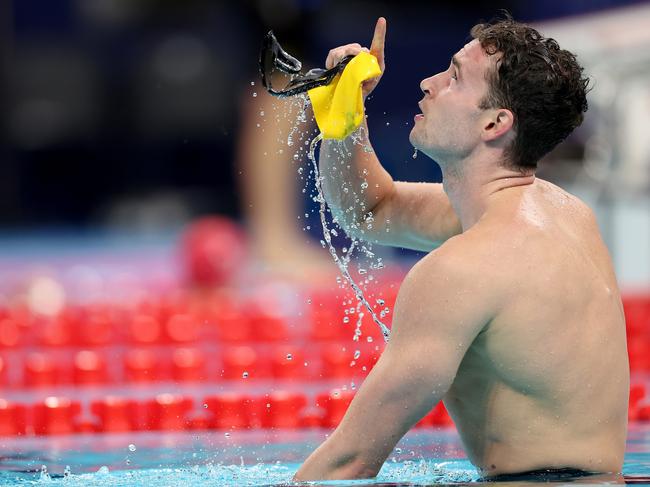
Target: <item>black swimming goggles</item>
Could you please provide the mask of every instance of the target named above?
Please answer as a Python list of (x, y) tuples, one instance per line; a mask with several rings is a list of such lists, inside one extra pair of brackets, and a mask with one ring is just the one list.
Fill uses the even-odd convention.
[[(259, 66), (263, 86), (271, 95), (282, 98), (304, 93), (313, 88), (330, 84), (337, 74), (341, 72), (354, 56), (348, 56), (342, 59), (337, 65), (330, 69), (315, 68), (304, 74), (299, 73), (303, 66), (300, 61), (283, 50), (272, 31), (269, 31), (264, 38), (260, 53)], [(284, 87), (280, 89), (273, 89), (271, 78), (276, 71), (289, 76), (289, 80), (284, 83)]]

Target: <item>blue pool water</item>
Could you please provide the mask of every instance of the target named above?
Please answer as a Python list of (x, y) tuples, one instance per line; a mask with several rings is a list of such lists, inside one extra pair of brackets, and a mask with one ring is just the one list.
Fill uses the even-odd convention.
[[(43, 438), (0, 438), (0, 485), (125, 486), (239, 486), (286, 485), (302, 461), (324, 438), (328, 430), (285, 431), (234, 431), (227, 435), (223, 432), (171, 433), (138, 433), (99, 435), (78, 435)], [(412, 430), (399, 444), (376, 478), (372, 480), (318, 483), (317, 485), (429, 485), (474, 483), (479, 476), (465, 457), (455, 429), (441, 430)], [(627, 483), (650, 485), (650, 425), (634, 425), (630, 427), (624, 471)], [(587, 477), (575, 483), (596, 483)]]

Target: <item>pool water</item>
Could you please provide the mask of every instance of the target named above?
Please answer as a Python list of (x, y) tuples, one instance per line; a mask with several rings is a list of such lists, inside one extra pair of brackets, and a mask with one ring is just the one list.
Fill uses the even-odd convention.
[[(312, 429), (299, 431), (263, 430), (250, 431), (178, 433), (134, 433), (91, 435), (74, 435), (44, 438), (8, 438), (0, 440), (0, 485), (131, 486), (238, 486), (287, 485), (306, 456), (322, 442), (329, 430)], [(403, 438), (376, 478), (372, 480), (320, 482), (315, 485), (427, 485), (476, 483), (479, 475), (465, 457), (456, 431), (452, 429), (415, 429)], [(635, 424), (630, 427), (624, 469), (626, 483), (650, 484), (650, 424)], [(587, 477), (579, 480), (581, 484), (594, 482)]]

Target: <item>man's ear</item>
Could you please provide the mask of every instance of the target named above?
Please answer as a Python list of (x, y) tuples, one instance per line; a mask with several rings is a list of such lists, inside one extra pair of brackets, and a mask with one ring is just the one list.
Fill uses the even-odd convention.
[(489, 116), (484, 120), (482, 132), (482, 139), (487, 142), (495, 140), (501, 137), (513, 129), (514, 119), (513, 113), (507, 109), (488, 110)]

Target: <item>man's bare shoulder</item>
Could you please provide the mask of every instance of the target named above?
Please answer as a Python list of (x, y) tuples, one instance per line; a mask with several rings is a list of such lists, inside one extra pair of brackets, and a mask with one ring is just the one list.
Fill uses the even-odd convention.
[(443, 296), (445, 300), (455, 299), (477, 305), (481, 303), (490, 308), (499, 298), (499, 286), (494, 284), (500, 279), (499, 263), (500, 259), (499, 253), (506, 251), (499, 249), (500, 245), (481, 230), (472, 230), (451, 238), (438, 248), (431, 252), (417, 263), (410, 271), (405, 283), (412, 282), (417, 289), (417, 293), (423, 296), (430, 295)]
[(592, 224), (596, 224), (596, 219), (592, 209), (583, 201), (579, 197), (552, 183), (537, 177), (536, 181), (540, 188), (546, 200), (550, 202), (553, 206), (561, 208), (582, 219), (585, 223)]
[(420, 260), (409, 272), (401, 285), (395, 309), (393, 324), (394, 338), (406, 337), (410, 340), (435, 336), (438, 341), (452, 337), (455, 344), (468, 345), (500, 309), (504, 297), (498, 286), (493, 286), (489, 277), (494, 271), (490, 267), (494, 264), (482, 262), (480, 256), (485, 254), (484, 246), (475, 242), (463, 234), (452, 238)]
[(483, 277), (490, 279), (492, 273), (498, 273), (499, 261), (507, 251), (506, 246), (508, 240), (506, 235), (497, 228), (479, 223), (463, 233), (451, 238), (438, 248), (427, 255), (423, 260), (424, 265), (435, 266), (460, 275), (465, 278), (479, 279)]

